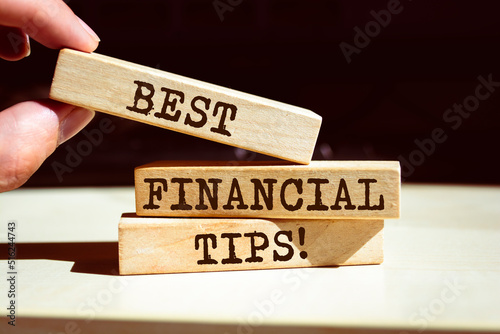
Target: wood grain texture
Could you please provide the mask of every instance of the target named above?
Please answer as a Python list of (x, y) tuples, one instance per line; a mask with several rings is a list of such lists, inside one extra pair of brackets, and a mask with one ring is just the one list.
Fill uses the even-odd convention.
[(89, 54), (63, 48), (60, 52), (50, 93), (52, 99), (165, 128), (187, 134), (296, 162), (306, 164), (310, 162), (321, 124), (321, 117), (311, 111), (301, 108), (177, 75), (98, 54)]
[(217, 218), (173, 218), (139, 217), (134, 214), (123, 214), (119, 224), (119, 260), (120, 274), (139, 274), (216, 271), (326, 266), (370, 264), (380, 264), (383, 260), (383, 220), (281, 220)]
[(192, 161), (162, 161), (135, 168), (136, 212), (141, 216), (212, 217), (240, 217), (326, 219), (340, 218), (379, 219), (398, 218), (400, 209), (400, 169), (398, 161), (313, 161), (308, 165), (296, 165), (272, 162), (225, 162)]

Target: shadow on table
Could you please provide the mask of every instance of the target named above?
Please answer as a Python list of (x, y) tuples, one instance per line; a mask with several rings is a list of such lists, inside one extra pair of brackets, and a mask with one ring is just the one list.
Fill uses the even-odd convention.
[[(79, 242), (75, 243), (16, 243), (16, 260), (38, 260), (42, 259), (46, 260), (69, 261), (74, 262), (71, 272), (92, 274), (111, 275), (118, 275), (118, 242), (86, 242), (84, 243)], [(1, 244), (2, 250), (0, 254), (0, 260), (7, 260), (8, 253), (6, 244)]]

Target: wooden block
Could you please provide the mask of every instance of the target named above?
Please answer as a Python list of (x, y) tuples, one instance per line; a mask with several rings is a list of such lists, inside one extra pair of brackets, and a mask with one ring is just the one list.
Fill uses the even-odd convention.
[(298, 219), (276, 220), (241, 218), (173, 218), (139, 217), (134, 214), (124, 214), (119, 224), (119, 260), (120, 274), (139, 274), (216, 271), (345, 265), (380, 264), (383, 260), (383, 220), (306, 220)]
[(229, 166), (227, 162), (179, 161), (163, 161), (135, 168), (136, 212), (140, 216), (213, 217), (307, 218), (311, 219), (356, 218), (382, 219), (399, 217), (400, 197), (400, 168), (398, 161), (313, 161), (308, 165), (294, 165), (272, 162), (241, 162), (237, 167), (233, 161)]
[[(52, 99), (157, 126), (299, 163), (306, 164), (310, 162), (321, 124), (321, 117), (309, 110), (233, 90), (219, 86), (97, 54), (89, 54), (63, 48), (60, 52), (50, 93)], [(158, 146), (161, 150), (161, 141)]]

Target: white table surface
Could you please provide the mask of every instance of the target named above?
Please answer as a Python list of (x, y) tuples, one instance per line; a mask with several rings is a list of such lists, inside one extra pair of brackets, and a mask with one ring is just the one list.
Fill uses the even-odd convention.
[[(0, 318), (0, 332), (53, 333), (163, 333), (167, 332), (196, 333), (257, 333), (296, 332), (381, 333), (483, 331), (500, 332), (500, 187), (469, 186), (402, 185), (402, 217), (397, 220), (385, 220), (385, 261), (382, 265), (329, 268), (289, 269), (226, 272), (128, 276), (116, 276), (118, 223), (121, 212), (134, 212), (134, 188), (21, 189), (0, 195), (0, 241), (6, 244), (7, 221), (15, 220), (17, 224), (16, 238), (18, 247), (17, 327), (8, 326), (6, 317)], [(8, 305), (6, 280), (0, 280), (0, 307), (5, 310)], [(7, 273), (7, 248), (3, 245), (0, 266)]]

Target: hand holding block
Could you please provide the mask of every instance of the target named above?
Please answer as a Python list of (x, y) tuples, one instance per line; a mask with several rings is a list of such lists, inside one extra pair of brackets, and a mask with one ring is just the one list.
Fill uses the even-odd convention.
[(63, 48), (60, 52), (50, 93), (52, 99), (157, 126), (299, 163), (309, 163), (311, 159), (321, 123), (321, 117), (311, 111), (297, 107), (158, 70), (97, 54), (89, 54)]
[(119, 260), (120, 274), (139, 274), (216, 271), (304, 267), (369, 264), (380, 264), (383, 260), (383, 220), (282, 220), (242, 219), (164, 218), (138, 217), (133, 214), (124, 214), (119, 224)]
[(343, 218), (357, 218), (382, 219), (399, 217), (400, 195), (400, 169), (398, 161), (313, 161), (308, 165), (288, 165), (284, 163), (268, 162), (242, 162), (237, 167), (223, 162), (171, 161), (164, 161), (135, 168), (136, 212), (141, 216), (212, 217), (242, 217), (326, 219)]

